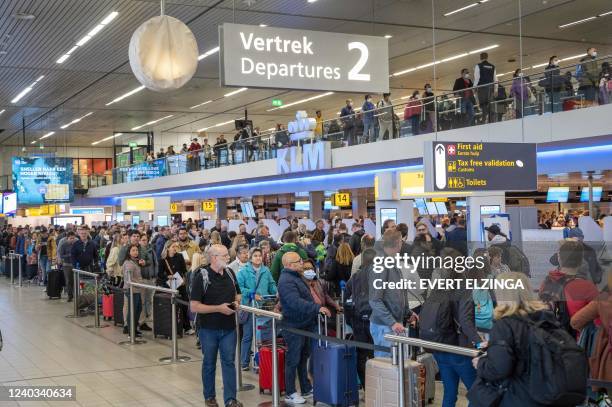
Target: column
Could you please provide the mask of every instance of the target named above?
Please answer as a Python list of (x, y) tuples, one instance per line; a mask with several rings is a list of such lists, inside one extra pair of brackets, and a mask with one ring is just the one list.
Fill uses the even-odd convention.
[(351, 190), (351, 201), (353, 218), (357, 220), (360, 216), (367, 217), (367, 196), (364, 192), (360, 194), (360, 191), (356, 189)]
[[(381, 229), (384, 222), (383, 216), (388, 215), (395, 215), (395, 219), (396, 223), (406, 223), (409, 227), (410, 232), (413, 228), (414, 220), (414, 216), (413, 212), (414, 204), (414, 200), (399, 200), (399, 188), (397, 181), (397, 172), (385, 172), (376, 174), (375, 188), (376, 204), (376, 238), (381, 239)], [(409, 240), (414, 237), (409, 234)]]
[[(501, 213), (506, 213), (505, 202), (505, 193), (502, 191), (489, 191), (491, 192), (476, 193), (473, 195), (467, 197), (467, 211), (468, 215), (467, 222), (468, 242), (486, 242), (486, 237), (482, 231), (480, 211), (480, 206), (490, 206), (499, 205)], [(512, 219), (510, 219), (510, 223), (512, 226)]]
[(218, 198), (220, 199), (216, 199), (216, 218), (224, 220), (227, 219), (227, 200), (224, 198)]
[(309, 193), (309, 216), (312, 221), (315, 222), (323, 217), (324, 191), (314, 191)]

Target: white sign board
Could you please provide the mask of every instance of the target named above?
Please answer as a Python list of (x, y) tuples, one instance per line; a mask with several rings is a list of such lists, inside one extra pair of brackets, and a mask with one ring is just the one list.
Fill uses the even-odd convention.
[(220, 73), (222, 86), (231, 86), (288, 89), (383, 93), (389, 91), (388, 46), (388, 39), (383, 37), (314, 31), (225, 23), (220, 26)]

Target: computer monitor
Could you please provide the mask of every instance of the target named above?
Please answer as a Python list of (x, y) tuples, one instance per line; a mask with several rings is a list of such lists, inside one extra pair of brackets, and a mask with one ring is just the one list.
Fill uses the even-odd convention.
[(428, 214), (426, 206), (425, 199), (421, 198), (417, 198), (416, 200), (415, 198), (415, 206), (417, 209), (419, 213), (419, 215), (426, 215)]
[(550, 187), (547, 194), (546, 202), (551, 203), (565, 203), (568, 201), (569, 193), (569, 187), (565, 186), (566, 187)]
[(430, 215), (438, 215), (438, 211), (435, 202), (427, 202), (426, 204), (427, 210)]
[(437, 210), (440, 215), (446, 215), (448, 214), (448, 210), (446, 206), (445, 202), (435, 202), (435, 205)]
[(295, 211), (309, 211), (310, 207), (310, 202), (308, 201), (295, 201), (294, 208)]
[(254, 218), (256, 217), (256, 215), (252, 201), (244, 201), (240, 203), (243, 216)]
[[(602, 201), (601, 200), (603, 189), (603, 187), (599, 186), (594, 186), (593, 189), (593, 201), (596, 202)], [(589, 198), (589, 187), (584, 187), (581, 191), (580, 198), (580, 202), (588, 202)]]
[(381, 208), (380, 211), (380, 216), (381, 224), (383, 224), (387, 219), (393, 220), (397, 225), (397, 209), (395, 208)]

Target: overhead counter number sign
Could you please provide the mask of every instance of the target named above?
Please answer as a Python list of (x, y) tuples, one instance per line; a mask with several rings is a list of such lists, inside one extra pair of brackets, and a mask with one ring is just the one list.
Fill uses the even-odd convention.
[(207, 200), (202, 202), (202, 211), (207, 212), (214, 212), (215, 210), (215, 201), (213, 200)]
[(431, 192), (438, 191), (458, 192), (481, 191), (520, 191), (537, 189), (537, 171), (536, 144), (528, 143), (493, 143), (471, 142), (426, 142), (424, 156), (426, 189)]
[(349, 206), (351, 205), (350, 194), (351, 193), (335, 193), (333, 196), (333, 206), (344, 207)]
[(389, 91), (388, 46), (388, 39), (382, 37), (339, 33), (314, 31), (225, 23), (220, 26), (220, 69), (222, 86), (231, 86), (305, 90), (314, 90), (381, 93)]
[(174, 203), (171, 203), (170, 206), (170, 212), (174, 213), (178, 212), (178, 204)]

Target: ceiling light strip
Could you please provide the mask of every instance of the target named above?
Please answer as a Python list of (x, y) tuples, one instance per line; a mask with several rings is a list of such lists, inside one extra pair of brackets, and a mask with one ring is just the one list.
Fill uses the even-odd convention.
[(44, 75), (39, 76), (34, 82), (24, 89), (16, 96), (11, 100), (11, 103), (16, 103), (32, 90), (35, 85), (44, 78)]
[(303, 103), (304, 103), (324, 97), (334, 94), (334, 92), (328, 92), (321, 94), (317, 95), (307, 98), (296, 101), (282, 106), (270, 109), (267, 110), (267, 112), (275, 111), (276, 110), (283, 109)]
[(485, 3), (489, 1), (490, 0), (481, 0), (476, 2), (452, 11), (448, 12), (444, 14), (444, 18), (461, 12), (467, 10)]
[(206, 101), (201, 103), (190, 107), (190, 109), (192, 109), (206, 105), (213, 102), (213, 100), (208, 100)]
[(197, 132), (206, 131), (212, 128), (220, 127), (235, 122), (235, 120), (240, 120), (238, 119), (233, 119), (228, 121), (219, 123), (208, 127), (202, 128), (197, 130)]
[(140, 86), (118, 97), (107, 103), (106, 102), (106, 106), (108, 106), (118, 102), (128, 97), (145, 89), (145, 86)]
[(78, 123), (79, 122), (83, 119), (93, 114), (93, 112), (88, 112), (88, 113), (82, 116), (77, 118), (70, 122), (59, 127), (62, 129), (65, 129), (69, 127), (74, 124)]
[(249, 89), (247, 87), (243, 87), (243, 88), (238, 89), (234, 91), (228, 93), (223, 96), (225, 97), (229, 97), (233, 96), (237, 94), (245, 91)]
[(175, 115), (168, 115), (163, 117), (146, 123), (132, 128), (131, 130), (133, 131), (141, 129), (141, 128), (155, 124), (163, 120), (173, 117)]
[(67, 52), (58, 58), (56, 61), (57, 64), (61, 64), (67, 60), (77, 48), (81, 47), (87, 43), (107, 25), (117, 17), (118, 12), (114, 11), (107, 16), (97, 25), (87, 33), (87, 34), (77, 41), (75, 46), (74, 46)]
[(117, 133), (113, 135), (97, 141), (91, 143), (91, 145), (96, 145), (102, 142), (107, 141), (120, 136), (124, 134), (122, 133)]
[(220, 48), (219, 46), (216, 47), (211, 49), (198, 56), (198, 61), (199, 61), (205, 58), (218, 52), (219, 52)]

